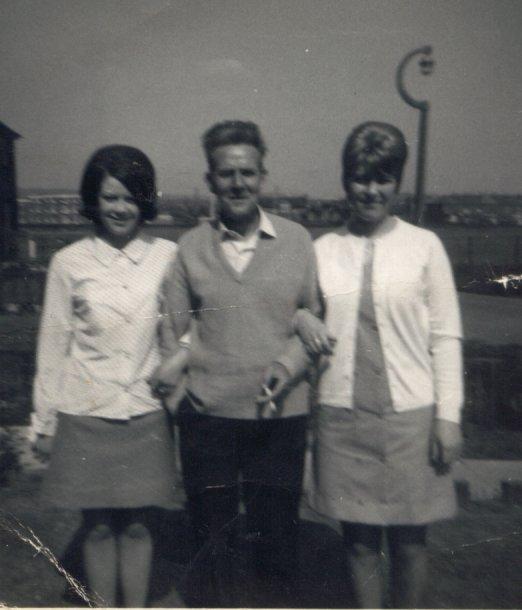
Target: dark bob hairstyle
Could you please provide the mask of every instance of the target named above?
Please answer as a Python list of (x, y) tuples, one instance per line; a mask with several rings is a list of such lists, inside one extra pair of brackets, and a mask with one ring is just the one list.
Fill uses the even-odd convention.
[(360, 124), (349, 135), (344, 146), (342, 156), (342, 165), (343, 185), (346, 191), (350, 183), (359, 179), (382, 175), (392, 176), (400, 186), (404, 166), (408, 153), (407, 145), (403, 133), (397, 128), (390, 124), (381, 122), (372, 121)]
[(267, 151), (267, 150), (258, 126), (255, 123), (236, 120), (231, 120), (218, 123), (214, 125), (205, 132), (202, 138), (202, 142), (209, 168), (213, 170), (213, 161), (212, 154), (215, 149), (222, 146), (230, 145), (245, 144), (254, 146), (259, 152), (261, 157), (261, 168), (264, 170), (262, 161)]
[(153, 220), (157, 215), (156, 200), (155, 172), (151, 162), (147, 156), (137, 148), (123, 145), (111, 145), (99, 149), (95, 152), (86, 164), (82, 178), (80, 191), (82, 202), (81, 214), (96, 223), (98, 222), (98, 199), (102, 182), (106, 176), (111, 176), (123, 184), (135, 199), (141, 213), (142, 221)]

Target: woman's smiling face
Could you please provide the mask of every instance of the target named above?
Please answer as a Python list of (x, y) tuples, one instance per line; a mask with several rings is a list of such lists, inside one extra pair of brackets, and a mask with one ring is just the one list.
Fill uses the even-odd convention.
[(398, 191), (398, 182), (396, 178), (388, 174), (378, 172), (373, 175), (353, 178), (349, 183), (348, 188), (348, 194), (352, 212), (354, 216), (354, 220), (370, 225), (379, 225), (391, 214), (391, 208)]
[(100, 233), (110, 244), (120, 248), (125, 246), (137, 233), (141, 225), (141, 213), (134, 197), (124, 185), (114, 177), (107, 175), (101, 183), (98, 198), (98, 213)]

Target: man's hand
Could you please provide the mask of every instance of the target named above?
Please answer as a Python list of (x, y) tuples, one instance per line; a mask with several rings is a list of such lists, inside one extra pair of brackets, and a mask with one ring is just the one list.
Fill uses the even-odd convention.
[(32, 446), (33, 451), (37, 458), (44, 462), (48, 461), (51, 453), (53, 441), (54, 437), (52, 436), (41, 434), (37, 434), (36, 440), (34, 442)]
[(272, 415), (277, 413), (279, 409), (276, 402), (286, 388), (290, 380), (290, 373), (284, 366), (278, 363), (272, 363), (265, 373), (261, 390), (261, 392), (256, 399), (261, 416), (265, 415), (267, 408)]
[(336, 340), (328, 331), (326, 325), (319, 319), (307, 310), (302, 309), (297, 311), (294, 317), (294, 327), (306, 349), (312, 355), (332, 355)]
[(442, 472), (448, 472), (452, 463), (460, 456), (463, 441), (459, 424), (443, 419), (435, 419), (433, 434), (430, 451), (431, 460), (435, 467)]
[(188, 363), (189, 355), (189, 350), (185, 348), (181, 348), (178, 352), (166, 360), (160, 365), (155, 370), (148, 381), (154, 395), (159, 398), (164, 398), (173, 393), (179, 384), (185, 369)]

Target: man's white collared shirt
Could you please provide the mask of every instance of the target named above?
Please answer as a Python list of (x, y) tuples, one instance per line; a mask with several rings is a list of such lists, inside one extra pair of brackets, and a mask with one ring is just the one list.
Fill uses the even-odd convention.
[(260, 234), (264, 233), (272, 237), (276, 237), (275, 229), (271, 221), (261, 208), (259, 208), (259, 226), (253, 234), (246, 238), (236, 232), (229, 229), (221, 222), (219, 222), (219, 228), (221, 235), (221, 244), (222, 250), (227, 260), (237, 273), (241, 274), (246, 268), (252, 259), (256, 250)]

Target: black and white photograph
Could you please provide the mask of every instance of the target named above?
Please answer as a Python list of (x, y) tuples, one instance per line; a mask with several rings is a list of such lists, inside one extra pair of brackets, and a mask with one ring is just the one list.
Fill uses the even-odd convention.
[(0, 0), (0, 607), (315, 608), (521, 608), (522, 602), (522, 4), (519, 0)]

